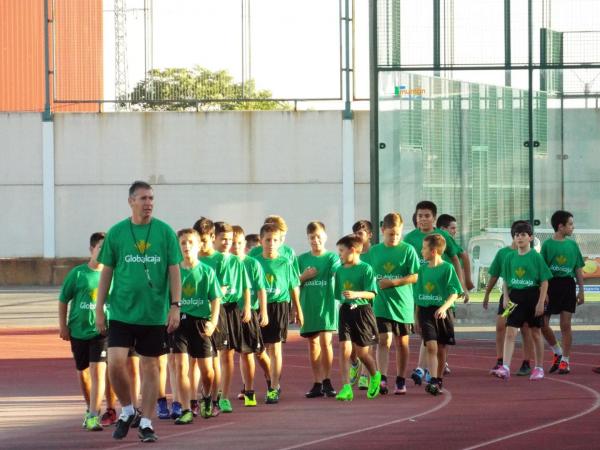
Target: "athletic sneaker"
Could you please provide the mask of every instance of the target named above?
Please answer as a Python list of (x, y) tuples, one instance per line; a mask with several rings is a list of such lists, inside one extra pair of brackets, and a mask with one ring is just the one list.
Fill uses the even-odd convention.
[(380, 384), (380, 388), (379, 393), (383, 395), (387, 395), (388, 393), (387, 380), (381, 380)]
[(406, 391), (405, 379), (397, 376), (396, 381), (396, 385), (394, 391), (394, 395), (402, 395), (406, 394), (407, 390)]
[(381, 377), (381, 373), (379, 371), (375, 371), (377, 372), (370, 378), (368, 391), (367, 392), (367, 398), (372, 399), (378, 396), (380, 392)]
[(200, 403), (200, 416), (203, 418), (207, 419), (211, 417), (212, 415), (213, 408), (212, 407), (212, 403), (210, 400), (207, 402), (203, 400)]
[(431, 375), (428, 369), (425, 369), (424, 372), (424, 376), (423, 378), (425, 382), (429, 383), (431, 380)]
[(450, 369), (448, 364), (446, 361), (444, 368), (443, 374), (446, 375), (450, 374), (451, 373), (451, 369)]
[(222, 413), (230, 413), (234, 410), (232, 410), (232, 406), (230, 400), (225, 398), (221, 398), (219, 401), (219, 407)]
[(425, 388), (425, 391), (430, 394), (434, 396), (436, 396), (440, 394), (440, 389), (438, 384), (434, 382), (430, 382), (429, 384), (428, 382)]
[(240, 400), (244, 400), (245, 396), (245, 388), (243, 387), (240, 392), (239, 394), (238, 392), (237, 399)]
[(349, 376), (350, 384), (352, 385), (356, 384), (357, 381), (359, 377), (361, 366), (360, 360), (358, 358), (355, 365), (352, 362), (349, 371)]
[(561, 359), (558, 370), (558, 374), (568, 374), (570, 373), (570, 369), (569, 362), (562, 360)]
[(84, 415), (82, 424), (81, 428), (85, 429), (86, 428), (86, 424), (89, 414), (89, 413), (87, 410), (86, 413)]
[(353, 394), (352, 385), (350, 384), (344, 384), (342, 388), (338, 394), (337, 393), (336, 399), (340, 401), (352, 401), (353, 399)]
[(137, 415), (137, 411), (132, 415), (126, 416), (128, 415), (121, 414), (116, 424), (115, 429), (112, 436), (115, 439), (120, 440), (126, 437), (128, 433), (130, 427), (133, 421)]
[(103, 429), (102, 425), (101, 425), (99, 416), (95, 415), (89, 415), (86, 420), (86, 429), (89, 431), (102, 431)]
[(167, 400), (167, 399), (163, 397), (164, 398), (159, 398), (157, 401), (156, 409), (158, 418), (164, 420), (171, 419), (171, 414), (168, 407)]
[(218, 402), (213, 402), (212, 405), (212, 410), (211, 417), (216, 417), (221, 414), (221, 410)]
[(254, 391), (249, 390), (244, 392), (244, 406), (247, 407), (253, 407), (257, 406), (257, 402), (256, 397)]
[(312, 387), (309, 391), (305, 393), (305, 397), (308, 398), (315, 398), (322, 397), (324, 396), (323, 387), (322, 383), (314, 383)]
[(182, 425), (191, 424), (193, 421), (193, 416), (194, 418), (192, 411), (189, 409), (185, 409), (187, 410), (183, 410), (181, 416), (176, 419), (174, 423), (177, 425)]
[(117, 417), (115, 409), (111, 408), (107, 408), (107, 409), (104, 413), (101, 418), (101, 424), (103, 427), (107, 427), (117, 422)]
[(425, 374), (422, 368), (415, 368), (411, 374), (411, 379), (414, 381), (415, 385), (421, 385), (422, 383), (423, 378)]
[(490, 375), (494, 375), (494, 373), (493, 372), (497, 370), (501, 367), (502, 367), (502, 364), (501, 364), (497, 362), (493, 368), (489, 370)]
[(268, 404), (277, 404), (279, 401), (279, 393), (280, 393), (279, 389), (271, 389), (273, 388), (269, 389), (266, 395), (266, 399), (265, 403)]
[(154, 430), (150, 427), (146, 427), (144, 428), (140, 428), (138, 431), (138, 435), (142, 443), (143, 442), (154, 442), (158, 440), (158, 436), (155, 434)]
[(562, 355), (554, 354), (552, 364), (549, 370), (549, 373), (553, 373), (559, 369), (560, 362), (562, 361)]
[(170, 418), (174, 420), (182, 416), (183, 412), (182, 404), (180, 402), (174, 401), (172, 404), (172, 408), (170, 416)]
[(529, 364), (523, 364), (522, 365), (519, 369), (516, 374), (518, 376), (527, 376), (531, 374), (532, 370)]
[(142, 416), (141, 410), (139, 408), (135, 408), (135, 417), (131, 424), (131, 428), (138, 428), (140, 424)]
[(327, 378), (323, 380), (322, 385), (322, 391), (325, 396), (331, 398), (335, 397), (338, 394), (332, 385), (331, 380)]
[(358, 383), (358, 389), (361, 390), (367, 390), (368, 388), (369, 383), (368, 378), (366, 375), (360, 375)]
[(191, 400), (190, 405), (190, 410), (192, 411), (193, 417), (197, 417), (199, 412), (199, 404), (198, 400)]
[(508, 369), (503, 366), (498, 367), (500, 368), (491, 371), (491, 374), (497, 377), (505, 380), (508, 381), (510, 377), (510, 373)]
[(541, 380), (544, 378), (544, 370), (541, 368), (538, 367), (534, 368), (530, 377), (531, 382), (532, 381), (536, 381)]

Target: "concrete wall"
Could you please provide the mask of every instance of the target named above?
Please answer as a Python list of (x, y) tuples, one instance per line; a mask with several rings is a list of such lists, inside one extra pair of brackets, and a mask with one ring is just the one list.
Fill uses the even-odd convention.
[[(155, 214), (176, 228), (190, 226), (201, 215), (242, 225), (248, 232), (257, 232), (267, 214), (281, 214), (290, 225), (287, 241), (300, 252), (307, 248), (304, 227), (309, 220), (323, 220), (328, 227), (331, 249), (337, 237), (350, 230), (342, 230), (342, 163), (342, 112), (262, 112), (151, 113), (65, 114), (55, 115), (56, 257), (84, 256), (87, 251), (86, 241), (92, 231), (103, 230), (128, 215), (127, 188), (134, 179), (144, 179), (154, 184), (156, 200)], [(0, 256), (41, 256), (41, 131), (39, 114), (0, 115), (0, 132), (3, 160), (1, 185), (2, 195), (0, 204), (20, 226), (4, 219), (0, 225)], [(354, 121), (356, 215), (361, 218), (369, 215), (369, 124), (368, 113), (358, 112)]]

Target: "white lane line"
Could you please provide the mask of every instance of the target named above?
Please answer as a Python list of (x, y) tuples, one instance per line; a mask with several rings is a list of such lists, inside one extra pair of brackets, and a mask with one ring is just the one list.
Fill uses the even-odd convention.
[(443, 408), (449, 404), (452, 399), (452, 395), (450, 391), (444, 389), (444, 401), (438, 405), (430, 409), (423, 412), (391, 421), (376, 425), (362, 428), (348, 432), (340, 433), (323, 438), (302, 443), (279, 449), (280, 450), (290, 450), (309, 446), (352, 435), (365, 432), (400, 423), (413, 420), (416, 418), (424, 416), (435, 412)]

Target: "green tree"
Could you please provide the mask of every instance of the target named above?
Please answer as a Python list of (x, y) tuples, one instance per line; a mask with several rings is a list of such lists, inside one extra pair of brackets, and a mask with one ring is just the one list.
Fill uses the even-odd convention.
[(236, 83), (232, 75), (228, 71), (224, 70), (214, 72), (196, 65), (193, 69), (180, 68), (154, 69), (149, 71), (146, 80), (139, 81), (130, 94), (131, 104), (134, 109), (153, 111), (182, 111), (199, 109), (204, 110), (287, 110), (291, 107), (285, 102), (269, 100), (273, 94), (268, 90), (257, 90), (253, 79), (249, 80), (243, 83)]

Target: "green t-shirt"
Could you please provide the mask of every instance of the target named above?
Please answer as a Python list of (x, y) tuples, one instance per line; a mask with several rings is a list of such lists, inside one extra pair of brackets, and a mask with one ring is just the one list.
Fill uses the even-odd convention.
[(64, 280), (59, 297), (60, 302), (70, 305), (67, 323), (71, 336), (77, 339), (88, 340), (93, 338), (99, 335), (95, 325), (96, 314), (95, 310), (96, 306), (97, 291), (101, 272), (92, 269), (86, 264), (82, 264), (72, 269)]
[[(297, 256), (293, 248), (285, 244), (283, 244), (279, 247), (278, 252), (279, 256), (287, 258), (292, 264), (297, 276), (299, 277), (300, 273)], [(263, 249), (260, 245), (259, 246), (252, 248), (248, 254), (250, 256), (254, 258), (258, 255), (262, 255)]]
[(320, 331), (332, 331), (337, 330), (338, 317), (338, 313), (334, 296), (334, 274), (340, 268), (340, 263), (338, 255), (332, 252), (326, 252), (322, 255), (318, 256), (314, 256), (311, 252), (306, 252), (298, 257), (300, 273), (304, 272), (307, 268), (311, 267), (317, 270), (317, 276), (301, 284), (300, 299), (301, 307), (303, 312), (304, 322), (300, 332), (303, 333), (310, 333)]
[(576, 242), (569, 239), (560, 240), (549, 239), (542, 244), (541, 255), (555, 278), (574, 278), (576, 269), (584, 267), (584, 263), (582, 255)]
[(449, 233), (436, 227), (431, 231), (427, 233), (424, 233), (417, 228), (408, 233), (403, 239), (403, 241), (413, 246), (418, 256), (421, 265), (427, 264), (427, 262), (423, 257), (421, 253), (424, 238), (428, 235), (433, 234), (438, 234), (444, 237), (446, 241), (446, 248), (442, 257), (446, 261), (451, 262), (451, 258), (461, 253), (461, 249)]
[(168, 274), (168, 266), (177, 265), (183, 260), (175, 233), (169, 225), (155, 218), (148, 224), (142, 225), (133, 224), (128, 218), (112, 226), (106, 235), (98, 260), (105, 265), (113, 268), (112, 288), (110, 302), (111, 319), (131, 324), (144, 325), (165, 325), (170, 304)]
[(266, 258), (261, 253), (254, 257), (260, 264), (265, 274), (265, 286), (267, 297), (267, 303), (278, 303), (290, 301), (290, 295), (289, 291), (299, 285), (299, 279), (297, 273), (289, 259), (282, 256), (277, 257), (272, 259)]
[(541, 282), (551, 279), (552, 274), (540, 254), (536, 251), (532, 249), (522, 256), (516, 251), (508, 254), (502, 268), (502, 277), (510, 289), (523, 289), (540, 286)]
[[(382, 243), (374, 245), (366, 255), (362, 255), (361, 259), (371, 265), (378, 280), (385, 278), (395, 280), (418, 272), (420, 265), (417, 253), (411, 245), (401, 241), (396, 247), (389, 247)], [(414, 323), (414, 311), (413, 288), (412, 283), (402, 286), (383, 289), (378, 288), (377, 295), (372, 303), (375, 316), (402, 323)]]
[(182, 287), (181, 313), (190, 315), (197, 318), (210, 319), (211, 315), (211, 301), (222, 296), (222, 292), (213, 269), (204, 264), (198, 263), (195, 267), (191, 268), (180, 267)]
[(243, 308), (244, 296), (244, 292), (246, 289), (250, 289), (250, 281), (246, 272), (245, 266), (243, 262), (238, 256), (231, 254), (223, 254), (222, 267), (223, 265), (223, 279), (222, 286), (227, 286), (227, 290), (222, 299), (222, 303), (238, 303), (242, 309)]
[[(254, 258), (246, 256), (243, 261), (250, 283), (251, 297), (251, 310), (259, 310), (258, 290), (266, 289), (265, 276), (263, 268), (258, 261)], [(238, 305), (242, 309), (244, 304)]]
[(199, 256), (200, 262), (206, 265), (214, 270), (216, 276), (219, 283), (222, 283), (223, 278), (224, 274), (223, 269), (224, 269), (223, 262), (223, 254), (219, 252), (215, 251), (215, 252), (208, 256)]
[(488, 270), (488, 275), (498, 278), (502, 276), (502, 270), (504, 262), (507, 256), (511, 253), (515, 251), (510, 245), (499, 250), (496, 254)]
[(353, 299), (347, 299), (343, 297), (342, 292), (347, 290), (354, 291), (367, 291), (377, 293), (376, 277), (371, 266), (364, 261), (360, 261), (358, 264), (347, 267), (342, 265), (335, 273), (335, 298), (344, 304), (356, 305), (357, 306), (370, 304), (371, 301), (363, 298)]
[(453, 265), (445, 261), (435, 267), (431, 267), (427, 264), (420, 267), (418, 274), (418, 280), (414, 287), (414, 300), (416, 305), (421, 307), (442, 306), (452, 294), (460, 295), (463, 291), (459, 280)]

